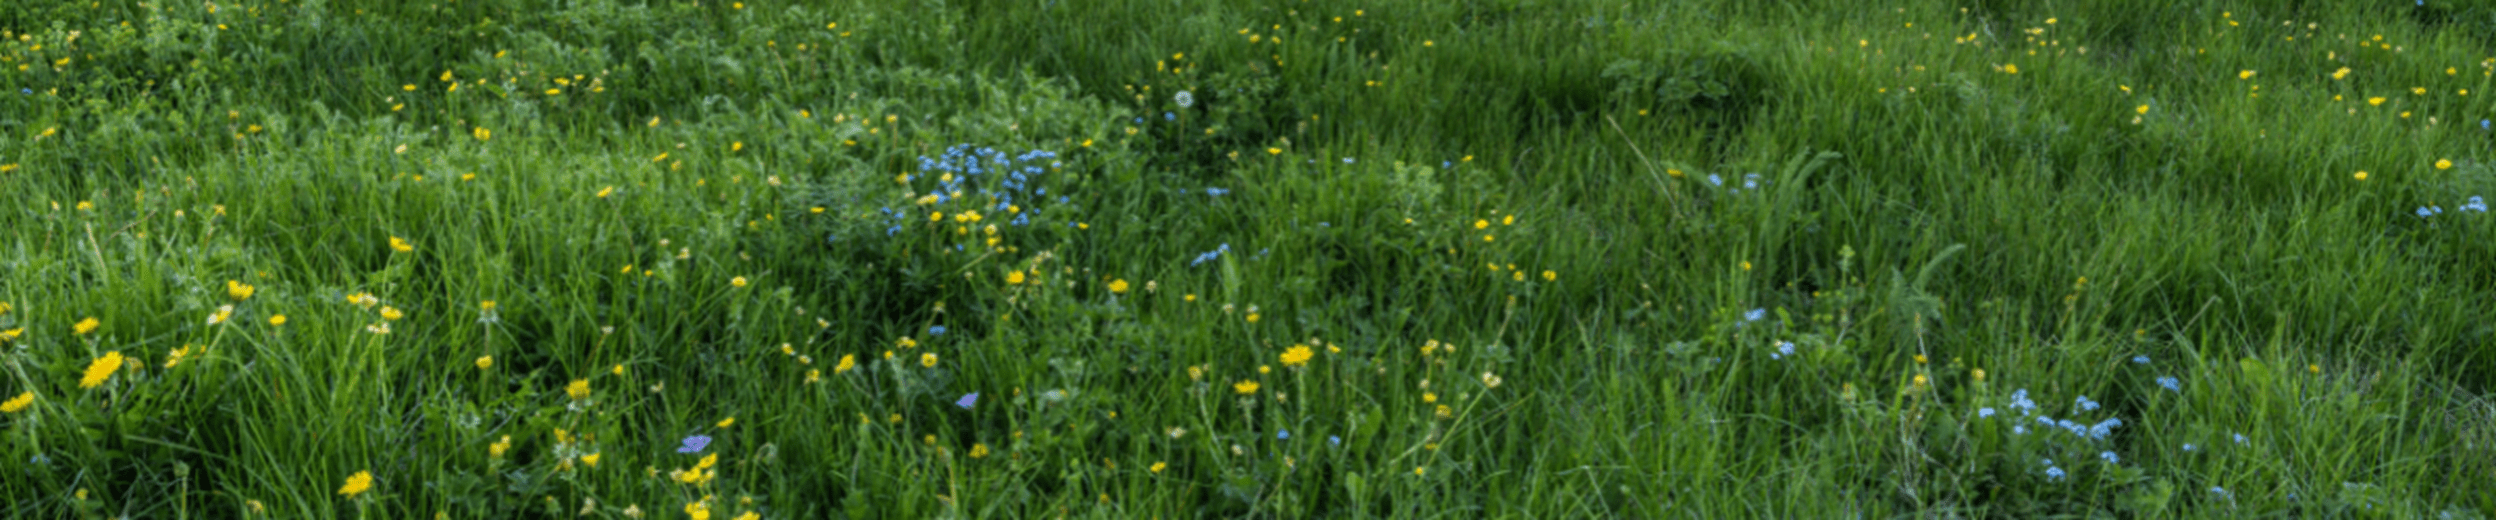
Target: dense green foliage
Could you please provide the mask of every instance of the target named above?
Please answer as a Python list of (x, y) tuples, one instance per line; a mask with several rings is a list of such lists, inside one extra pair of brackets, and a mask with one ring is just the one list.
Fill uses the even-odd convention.
[(1849, 2), (1713, 0), (1245, 0), (117, 2), (27, 1), (0, 13), (0, 442), (0, 516), (33, 518), (1022, 517), (2348, 516), (2482, 518), (2496, 511), (2496, 222), (2482, 197), (2496, 196), (2496, 9), (2473, 2), (1910, 1), (1870, 8)]

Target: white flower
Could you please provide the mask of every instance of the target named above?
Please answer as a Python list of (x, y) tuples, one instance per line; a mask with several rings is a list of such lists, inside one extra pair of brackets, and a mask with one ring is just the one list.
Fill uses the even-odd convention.
[(1194, 96), (1188, 91), (1178, 91), (1174, 96), (1174, 102), (1182, 108), (1186, 108), (1190, 107), (1194, 104), (1195, 100)]

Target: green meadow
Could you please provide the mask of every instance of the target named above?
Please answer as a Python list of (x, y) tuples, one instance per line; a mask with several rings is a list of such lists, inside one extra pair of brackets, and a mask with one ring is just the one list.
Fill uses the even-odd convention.
[(19, 1), (0, 9), (0, 490), (6, 518), (2088, 518), (2247, 517), (2489, 518), (2496, 502), (2496, 164), (2496, 6), (2474, 1), (1546, 0), (209, 0)]

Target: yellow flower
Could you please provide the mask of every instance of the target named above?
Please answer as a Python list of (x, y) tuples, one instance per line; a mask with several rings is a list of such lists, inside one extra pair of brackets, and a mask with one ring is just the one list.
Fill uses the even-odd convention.
[(501, 437), (498, 441), (489, 445), (489, 456), (495, 458), (501, 458), (508, 450), (511, 446), (510, 436), (506, 435)]
[(383, 306), (379, 312), (379, 315), (386, 320), (395, 321), (404, 317), (404, 313), (393, 307), (387, 306)]
[(2332, 79), (2337, 80), (2344, 79), (2351, 71), (2348, 67), (2341, 67), (2331, 74)]
[(162, 365), (166, 368), (172, 368), (178, 365), (189, 353), (191, 346), (186, 344), (182, 347), (168, 351), (167, 361)]
[(856, 358), (854, 354), (844, 354), (835, 367), (835, 374), (841, 374), (856, 368)]
[(741, 288), (747, 286), (748, 282), (746, 278), (741, 276), (731, 278), (730, 282), (732, 286)]
[(1026, 278), (1024, 273), (1019, 270), (1008, 272), (1005, 278), (1005, 282), (1010, 285), (1018, 285), (1024, 283)]
[(2258, 73), (2253, 70), (2244, 70), (2239, 73), (2240, 80), (2250, 79)]
[(760, 518), (757, 512), (747, 511), (731, 520), (759, 520)]
[(1429, 392), (1425, 392), (1422, 397), (1423, 402), (1428, 403), (1435, 403), (1438, 399), (1435, 393)]
[(100, 327), (100, 321), (93, 317), (87, 317), (73, 325), (73, 332), (77, 335), (82, 335), (90, 333)]
[(1122, 279), (1121, 279), (1111, 281), (1108, 285), (1109, 290), (1114, 293), (1121, 294), (1126, 293), (1129, 287), (1128, 282)]
[(1165, 470), (1167, 466), (1166, 462), (1158, 462), (1158, 461), (1153, 464), (1149, 468), (1152, 473), (1159, 473)]
[(938, 356), (932, 352), (930, 353), (923, 353), (920, 360), (921, 364), (926, 367), (932, 368), (938, 365), (940, 360)]
[(2378, 106), (2384, 103), (2387, 98), (2377, 96), (2375, 97), (2369, 97), (2367, 101), (2370, 106)]
[(369, 490), (372, 486), (373, 478), (369, 471), (360, 471), (347, 478), (345, 482), (337, 492), (337, 494), (355, 497)]
[(491, 138), (491, 131), (482, 127), (475, 127), (472, 132), (472, 135), (477, 139), (481, 141), (488, 140)]
[(716, 427), (724, 429), (733, 426), (736, 420), (733, 416), (725, 418), (717, 423), (716, 422)]
[(2146, 104), (2137, 106), (2135, 111), (2139, 114), (2144, 115), (2150, 110), (2150, 106)]
[(566, 393), (571, 399), (578, 400), (590, 398), (591, 390), (589, 382), (585, 379), (578, 379), (570, 382), (565, 389)]
[(0, 402), (0, 413), (18, 413), (28, 408), (31, 404), (35, 396), (31, 391), (27, 391), (4, 402)]
[(1914, 387), (1925, 387), (1929, 382), (1929, 378), (1923, 374), (1918, 374), (1914, 376), (1912, 383)]
[(209, 317), (208, 324), (214, 325), (223, 323), (230, 319), (233, 312), (233, 305), (223, 305)]
[(256, 288), (247, 284), (243, 284), (235, 280), (229, 280), (227, 284), (227, 293), (233, 299), (239, 301), (248, 299), (256, 292)]
[(592, 453), (580, 457), (580, 459), (584, 465), (594, 468), (602, 457), (602, 455), (598, 453)]
[(268, 320), (268, 323), (273, 326), (283, 326), (287, 320), (286, 316), (279, 314), (271, 316)]
[(2002, 71), (2008, 74), (2018, 74), (2018, 67), (2014, 64), (2007, 64), (2002, 67)]
[(24, 329), (22, 328), (13, 329), (0, 330), (0, 342), (12, 341), (17, 339), (22, 336)]
[(1913, 359), (1918, 364), (1928, 364), (1928, 356), (1921, 354), (1916, 354)]
[(1277, 147), (1269, 147), (1267, 150), (1270, 155), (1279, 155), (1283, 150)]
[(2367, 179), (2369, 174), (2365, 171), (2360, 170), (2354, 173), (2353, 177), (2359, 181), (2363, 181)]
[(493, 357), (489, 355), (476, 358), (475, 363), (476, 367), (480, 370), (486, 370), (491, 368), (494, 362)]
[(1547, 270), (1542, 273), (1543, 279), (1547, 281), (1556, 281), (1556, 277), (1557, 275), (1555, 271)]
[(93, 388), (106, 382), (124, 363), (124, 357), (116, 351), (111, 351), (94, 360), (86, 370), (80, 384), (80, 388)]
[(390, 248), (397, 252), (405, 253), (414, 251), (414, 246), (402, 238), (393, 236), (389, 240)]
[(1251, 380), (1243, 380), (1233, 385), (1235, 392), (1243, 395), (1254, 394), (1260, 387), (1258, 382)]
[(2448, 159), (2440, 159), (2434, 164), (2436, 169), (2441, 170), (2451, 169), (2453, 163)]
[(989, 451), (988, 447), (983, 443), (975, 443), (969, 453), (969, 457), (975, 459), (983, 458), (988, 455)]
[(697, 462), (696, 469), (708, 469), (715, 466), (717, 462), (718, 454), (715, 452), (705, 456)]
[(1305, 365), (1314, 355), (1313, 350), (1304, 345), (1294, 345), (1280, 355), (1280, 361), (1288, 367)]
[(616, 189), (614, 186), (606, 186), (596, 193), (594, 197), (601, 198), (605, 198), (611, 196)]

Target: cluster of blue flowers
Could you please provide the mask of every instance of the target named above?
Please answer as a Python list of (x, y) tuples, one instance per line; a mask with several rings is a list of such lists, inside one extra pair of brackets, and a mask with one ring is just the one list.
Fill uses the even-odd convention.
[[(2458, 210), (2484, 213), (2488, 211), (2489, 207), (2482, 196), (2471, 196), (2466, 203), (2458, 207)], [(2428, 218), (2440, 214), (2444, 211), (2439, 205), (2421, 206), (2415, 210), (2416, 215), (2422, 218)]]
[[(989, 147), (978, 147), (965, 143), (950, 147), (939, 157), (919, 157), (919, 174), (912, 177), (933, 176), (942, 180), (928, 194), (938, 203), (951, 202), (955, 194), (965, 192), (992, 197), (996, 202), (987, 212), (1006, 213), (1021, 201), (1046, 200), (1048, 188), (1033, 185), (1038, 177), (1063, 166), (1056, 153), (1045, 150), (1033, 150), (1014, 156)], [(888, 237), (897, 234), (908, 217), (900, 210), (886, 206), (879, 211), (895, 224), (886, 230)], [(1024, 207), (1009, 224), (1016, 226), (1029, 226), (1031, 216), (1039, 211), (1034, 207)], [(1069, 197), (1060, 195), (1056, 202), (1068, 203)]]
[[(1739, 194), (1744, 190), (1756, 190), (1768, 182), (1758, 173), (1750, 173), (1743, 176), (1740, 188), (1729, 188), (1728, 192), (1732, 194)], [(1711, 185), (1721, 187), (1725, 185), (1725, 180), (1717, 174), (1709, 174), (1706, 179)]]
[(1216, 260), (1223, 254), (1229, 252), (1229, 247), (1227, 243), (1223, 243), (1217, 249), (1198, 255), (1190, 264), (1191, 267), (1197, 266), (1209, 261)]

